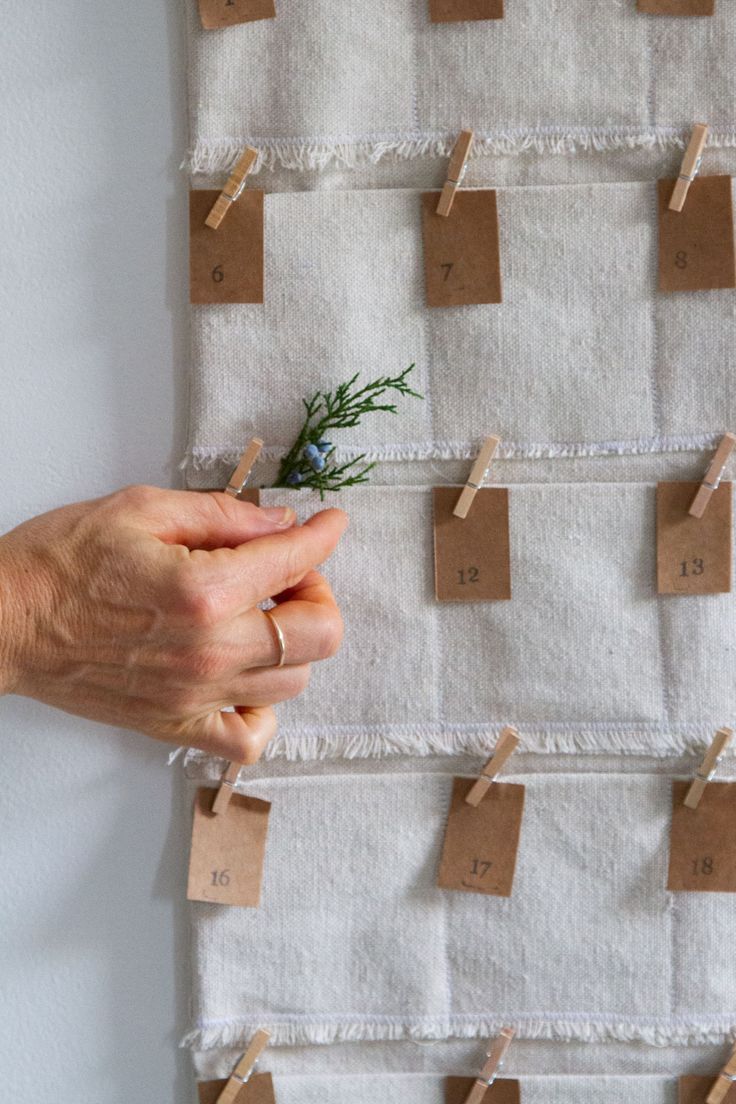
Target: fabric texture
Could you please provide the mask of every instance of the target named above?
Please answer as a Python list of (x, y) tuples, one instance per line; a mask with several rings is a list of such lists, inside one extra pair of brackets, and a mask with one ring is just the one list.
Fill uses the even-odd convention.
[(342, 770), (320, 778), (284, 777), (247, 782), (247, 793), (273, 801), (262, 906), (254, 910), (193, 903), (192, 928), (195, 969), (194, 1020), (187, 1044), (202, 1051), (244, 1043), (259, 1025), (273, 1032), (274, 1046), (397, 1039), (485, 1038), (510, 1022), (522, 1038), (594, 1041), (615, 1040), (668, 1044), (720, 1042), (736, 1029), (735, 979), (729, 958), (710, 953), (725, 942), (734, 918), (729, 894), (673, 894), (665, 891), (672, 779), (659, 775), (515, 775), (511, 769), (505, 779), (526, 784), (526, 804), (512, 897), (498, 898), (440, 890), (435, 882), (451, 788), (451, 776), (425, 773), (354, 776)]
[(280, 0), (277, 18), (213, 33), (201, 30), (196, 0), (187, 0), (190, 61), (191, 166), (194, 172), (227, 169), (244, 144), (258, 145), (263, 162), (318, 170), (333, 161), (349, 165), (386, 156), (409, 157), (446, 154), (462, 126), (476, 127), (476, 153), (609, 149), (680, 142), (695, 118), (711, 122), (713, 143), (735, 144), (733, 103), (736, 98), (736, 15), (730, 3), (720, 3), (711, 19), (661, 20), (641, 15), (632, 0), (513, 0), (501, 21), (432, 25), (426, 0), (374, 0), (369, 6), (354, 0)]
[(393, 460), (465, 457), (491, 429), (504, 439), (504, 454), (560, 457), (704, 447), (736, 419), (736, 389), (732, 384), (736, 312), (736, 292), (730, 290), (662, 295), (657, 289), (656, 183), (500, 189), (498, 198), (504, 303), (497, 305), (429, 309), (425, 304), (419, 193), (415, 191), (315, 192), (266, 196), (265, 303), (192, 307), (192, 374), (188, 471), (226, 458), (234, 464), (249, 435), (264, 438), (269, 456), (281, 454), (297, 433), (303, 414), (301, 399), (336, 386), (357, 371), (365, 381), (417, 364), (411, 379), (426, 400), (403, 399), (398, 416), (379, 415), (339, 435), (340, 454), (368, 450), (372, 459)]
[[(620, 751), (660, 754), (693, 750), (709, 740), (715, 727), (734, 720), (736, 701), (732, 674), (736, 612), (731, 596), (657, 597), (655, 577), (655, 488), (644, 484), (513, 486), (510, 496), (512, 600), (496, 602), (440, 603), (434, 598), (431, 489), (362, 487), (341, 491), (339, 503), (351, 517), (349, 529), (324, 571), (347, 614), (344, 643), (335, 658), (314, 666), (310, 685), (298, 699), (279, 705), (280, 728), (267, 754), (301, 758), (341, 755), (421, 754), (489, 750), (504, 723), (517, 724), (527, 751)], [(321, 505), (315, 492), (262, 491), (263, 504), (289, 503), (305, 518)]]

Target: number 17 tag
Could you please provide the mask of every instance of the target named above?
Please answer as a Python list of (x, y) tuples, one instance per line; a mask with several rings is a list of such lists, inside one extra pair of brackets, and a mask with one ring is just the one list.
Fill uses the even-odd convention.
[(455, 777), (437, 884), (440, 888), (505, 897), (511, 896), (524, 807), (525, 789), (524, 785), (494, 782), (477, 807), (467, 803), (466, 798), (474, 783), (472, 779)]

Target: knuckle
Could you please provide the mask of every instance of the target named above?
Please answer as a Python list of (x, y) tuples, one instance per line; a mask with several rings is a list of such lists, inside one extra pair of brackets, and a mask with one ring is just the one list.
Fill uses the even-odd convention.
[(190, 560), (178, 565), (175, 570), (172, 588), (172, 598), (175, 611), (194, 628), (199, 630), (212, 628), (220, 619), (220, 604), (218, 596), (204, 585), (199, 573), (193, 566)]
[(127, 509), (138, 511), (146, 509), (159, 499), (162, 493), (159, 488), (143, 484), (134, 484), (123, 488), (113, 494), (112, 501)]
[(328, 659), (334, 656), (340, 648), (343, 639), (344, 631), (343, 620), (337, 608), (333, 610), (325, 611), (322, 615), (316, 634), (316, 641), (319, 659)]

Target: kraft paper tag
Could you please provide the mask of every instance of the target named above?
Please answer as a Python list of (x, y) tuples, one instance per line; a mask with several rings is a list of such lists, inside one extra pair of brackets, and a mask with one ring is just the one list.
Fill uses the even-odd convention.
[(692, 809), (684, 805), (684, 799), (691, 785), (691, 781), (674, 781), (672, 795), (673, 806), (670, 839), (670, 853), (667, 889), (677, 891), (718, 892), (736, 893), (736, 783), (711, 782), (706, 786), (697, 808)]
[(694, 595), (729, 593), (731, 588), (732, 534), (732, 484), (726, 481), (713, 493), (703, 517), (699, 519), (689, 515), (688, 511), (700, 484), (693, 482), (662, 482), (657, 485), (657, 582), (659, 594)]
[[(706, 1104), (707, 1098), (719, 1073), (715, 1073), (710, 1076), (684, 1076), (679, 1078), (679, 1085), (678, 1104)], [(723, 1104), (736, 1104), (736, 1085), (732, 1085), (723, 1099)]]
[(477, 492), (467, 517), (463, 520), (452, 515), (462, 488), (446, 486), (433, 488), (435, 579), (436, 598), (441, 601), (476, 601), (509, 600), (511, 596), (510, 540), (509, 529), (509, 493), (507, 488), (482, 488)]
[(664, 292), (709, 290), (736, 287), (736, 256), (734, 246), (732, 187), (730, 175), (697, 177), (689, 188), (682, 212), (670, 211), (669, 206), (675, 180), (658, 180), (659, 232), (659, 289)]
[(204, 787), (198, 790), (195, 799), (187, 898), (191, 900), (245, 907), (258, 907), (260, 903), (262, 875), (271, 802), (234, 793), (225, 812), (217, 814), (212, 813), (212, 805), (216, 792), (214, 788)]
[[(271, 1073), (262, 1073), (252, 1075), (248, 1081), (240, 1090), (237, 1097), (237, 1104), (276, 1104)], [(215, 1104), (227, 1083), (227, 1079), (198, 1083), (199, 1104)]]
[(524, 785), (494, 782), (476, 808), (465, 801), (466, 796), (474, 784), (474, 779), (455, 777), (437, 884), (441, 888), (505, 897), (511, 896), (524, 805), (525, 789)]
[(430, 0), (430, 21), (438, 23), (460, 21), (502, 19), (504, 15), (504, 0)]
[(243, 23), (276, 17), (275, 0), (199, 0), (199, 6), (201, 22), (204, 29), (218, 29)]
[(238, 200), (232, 203), (217, 231), (205, 225), (206, 218), (220, 194), (219, 190), (190, 190), (190, 300), (194, 304), (245, 303), (264, 303), (264, 191), (246, 188)]
[[(520, 1085), (518, 1080), (506, 1079), (498, 1079), (487, 1089), (482, 1104), (520, 1104)], [(475, 1082), (475, 1078), (459, 1077), (446, 1077), (445, 1082), (445, 1104), (464, 1104)]]
[(675, 16), (708, 16), (714, 14), (715, 6), (715, 0), (638, 0), (638, 10), (649, 14)]
[(459, 190), (450, 213), (446, 218), (435, 213), (440, 194), (436, 192), (421, 193), (426, 299), (428, 307), (440, 307), (502, 303), (502, 298), (496, 192), (492, 190)]

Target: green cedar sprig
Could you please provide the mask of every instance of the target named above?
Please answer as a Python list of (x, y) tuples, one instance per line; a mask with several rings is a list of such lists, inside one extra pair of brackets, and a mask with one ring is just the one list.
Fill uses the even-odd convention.
[(422, 395), (410, 388), (407, 378), (416, 365), (412, 364), (396, 377), (381, 377), (357, 389), (358, 374), (328, 393), (319, 391), (309, 400), (302, 400), (305, 408), (305, 421), (293, 445), (281, 463), (275, 486), (294, 488), (308, 487), (317, 490), (323, 500), (326, 492), (367, 482), (368, 474), (376, 464), (370, 463), (361, 466), (365, 453), (339, 466), (334, 459), (335, 447), (326, 435), (332, 430), (358, 426), (365, 415), (379, 411), (396, 414), (398, 409), (394, 403), (381, 400), (390, 392), (422, 399)]

